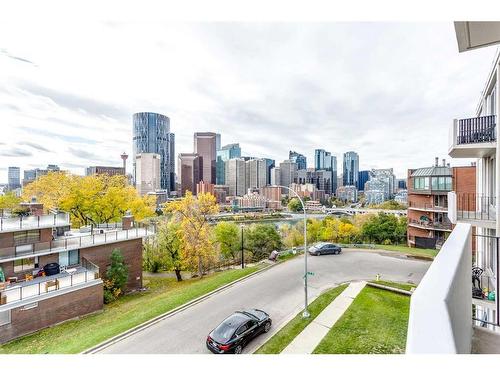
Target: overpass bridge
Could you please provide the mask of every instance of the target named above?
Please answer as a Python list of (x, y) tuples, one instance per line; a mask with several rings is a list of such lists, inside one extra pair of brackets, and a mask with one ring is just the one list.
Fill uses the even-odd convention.
[(398, 217), (407, 216), (407, 210), (395, 210), (385, 209), (363, 208), (324, 208), (322, 211), (327, 214), (333, 214), (331, 215), (338, 214), (350, 215), (352, 216), (358, 214), (365, 214), (372, 213), (377, 214), (381, 212), (388, 214), (392, 214)]

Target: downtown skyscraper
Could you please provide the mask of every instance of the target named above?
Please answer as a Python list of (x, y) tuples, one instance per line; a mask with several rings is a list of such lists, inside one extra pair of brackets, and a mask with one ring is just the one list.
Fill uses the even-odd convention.
[(355, 151), (350, 151), (343, 154), (343, 186), (358, 186), (359, 159), (359, 155)]
[(201, 160), (202, 168), (200, 179), (206, 183), (212, 184), (216, 184), (216, 161), (217, 149), (220, 148), (220, 135), (212, 132), (196, 132), (194, 135), (194, 153), (199, 155)]
[(170, 119), (166, 116), (161, 114), (149, 112), (141, 112), (133, 114), (133, 175), (134, 183), (137, 183), (136, 168), (136, 155), (144, 153), (155, 153), (160, 155), (160, 189), (165, 190), (169, 193), (175, 190), (175, 135), (170, 132)]
[(237, 158), (241, 158), (241, 149), (238, 143), (230, 144), (224, 146), (217, 150), (216, 173), (216, 185), (225, 185), (225, 162), (230, 159)]

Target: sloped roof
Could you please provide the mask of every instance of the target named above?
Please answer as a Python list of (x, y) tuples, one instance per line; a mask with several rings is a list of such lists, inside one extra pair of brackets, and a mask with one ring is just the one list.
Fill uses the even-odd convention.
[(439, 176), (452, 176), (452, 173), (451, 168), (444, 166), (434, 166), (430, 167), (415, 169), (411, 175), (411, 177), (418, 177)]

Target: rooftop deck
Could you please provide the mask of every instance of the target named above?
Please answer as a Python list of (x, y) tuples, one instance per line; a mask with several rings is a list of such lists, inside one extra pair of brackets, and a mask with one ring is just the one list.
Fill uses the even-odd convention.
[(32, 249), (20, 251), (14, 247), (4, 248), (0, 249), (0, 262), (5, 262), (20, 259), (29, 258), (35, 256), (39, 256), (71, 250), (78, 249), (134, 239), (146, 237), (155, 233), (155, 226), (144, 226), (125, 230), (121, 229), (110, 230), (103, 233), (94, 234), (82, 233), (75, 233), (71, 236), (67, 236), (59, 238), (46, 242), (41, 242), (33, 244)]
[(24, 216), (14, 217), (10, 218), (0, 217), (0, 232), (8, 232), (26, 230), (34, 229), (58, 227), (63, 226), (70, 226), (70, 218), (68, 213), (61, 212), (61, 213), (47, 215), (37, 216), (30, 216), (22, 217)]

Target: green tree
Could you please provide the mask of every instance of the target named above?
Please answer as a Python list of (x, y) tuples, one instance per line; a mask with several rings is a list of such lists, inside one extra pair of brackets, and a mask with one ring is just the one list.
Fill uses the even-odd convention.
[(240, 231), (238, 227), (235, 223), (229, 222), (220, 222), (215, 226), (214, 231), (215, 240), (219, 245), (221, 254), (225, 259), (231, 258), (235, 259), (237, 253), (240, 249), (241, 239), (241, 235)]
[(298, 212), (302, 210), (302, 205), (299, 199), (297, 198), (292, 198), (288, 203), (288, 209), (292, 212)]
[(185, 262), (183, 252), (183, 247), (181, 229), (181, 224), (175, 220), (170, 220), (166, 222), (164, 222), (159, 226), (158, 235), (158, 244), (166, 269), (175, 271), (177, 281), (182, 281), (181, 271), (185, 268)]
[(381, 212), (377, 215), (372, 217), (364, 223), (361, 229), (361, 233), (363, 237), (376, 242), (376, 243), (391, 242), (398, 242), (401, 228), (398, 218), (392, 214), (388, 214)]
[(128, 279), (128, 267), (125, 263), (122, 253), (119, 249), (114, 249), (111, 254), (110, 259), (110, 267), (109, 265), (106, 272), (106, 276), (104, 284), (104, 299), (107, 304), (122, 294), (125, 285)]
[(245, 233), (245, 248), (251, 252), (254, 260), (259, 260), (268, 255), (274, 250), (280, 250), (282, 247), (282, 239), (276, 227), (272, 224), (253, 224)]

